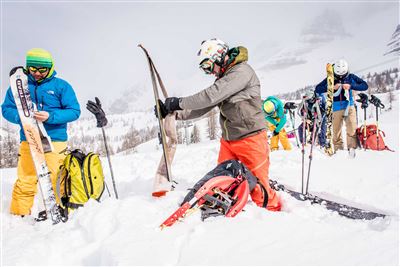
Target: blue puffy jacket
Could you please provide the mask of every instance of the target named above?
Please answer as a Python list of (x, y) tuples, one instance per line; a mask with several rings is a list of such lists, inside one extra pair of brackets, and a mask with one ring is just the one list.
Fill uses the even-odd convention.
[[(31, 75), (28, 75), (28, 85), (32, 100), (36, 104), (38, 111), (46, 111), (49, 113), (49, 117), (43, 124), (52, 141), (67, 141), (67, 123), (78, 119), (81, 113), (79, 104), (74, 91), (70, 84), (63, 80), (55, 77), (56, 73), (55, 70), (51, 76), (38, 83)], [(27, 141), (21, 125), (11, 88), (8, 88), (4, 101), (1, 107), (3, 117), (11, 123), (20, 124), (21, 128), (20, 133), (20, 141)]]
[[(349, 97), (351, 99), (347, 99), (345, 95), (345, 90), (341, 90), (340, 94), (334, 97), (333, 102), (333, 111), (336, 111), (346, 109), (348, 105), (352, 106), (354, 105), (354, 101), (352, 93), (352, 90), (359, 91), (364, 91), (368, 89), (368, 84), (363, 80), (354, 74), (350, 74), (341, 80), (340, 80), (335, 77), (334, 82), (335, 85), (339, 83), (342, 84), (350, 84)], [(327, 79), (322, 80), (316, 87), (315, 92), (318, 94), (327, 93)]]

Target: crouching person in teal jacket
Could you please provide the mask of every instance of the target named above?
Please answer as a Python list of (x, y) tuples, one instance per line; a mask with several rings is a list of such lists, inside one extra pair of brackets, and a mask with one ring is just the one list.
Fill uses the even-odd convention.
[(268, 126), (269, 130), (273, 133), (272, 135), (271, 142), (270, 147), (271, 145), (271, 151), (279, 150), (279, 140), (285, 150), (291, 150), (291, 145), (288, 139), (287, 134), (284, 128), (287, 120), (286, 118), (286, 114), (284, 113), (284, 109), (282, 101), (277, 98), (273, 96), (269, 96), (263, 103), (263, 109), (265, 116), (265, 118), (268, 122)]
[[(56, 77), (56, 72), (54, 68), (54, 62), (50, 53), (45, 50), (39, 48), (35, 48), (27, 51), (26, 62), (26, 66), (28, 74), (28, 85), (32, 101), (36, 105), (37, 109), (34, 116), (37, 121), (43, 122), (44, 127), (52, 141), (53, 151), (45, 154), (46, 162), (51, 173), (51, 178), (54, 190), (55, 189), (57, 172), (64, 159), (65, 155), (61, 152), (66, 149), (67, 139), (67, 123), (71, 122), (78, 119), (80, 115), (80, 107), (73, 89), (69, 83), (61, 79)], [(17, 172), (18, 177), (14, 185), (11, 202), (10, 210), (11, 214), (24, 216), (31, 214), (31, 209), (37, 189), (37, 178), (30, 151), (20, 120), (11, 88), (8, 88), (2, 107), (2, 114), (5, 119), (12, 123), (20, 125), (20, 142)]]

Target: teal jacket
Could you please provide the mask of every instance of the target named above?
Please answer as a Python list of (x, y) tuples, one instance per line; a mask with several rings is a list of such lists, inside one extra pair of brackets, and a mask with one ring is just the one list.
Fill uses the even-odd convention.
[[(277, 98), (273, 96), (269, 96), (264, 102), (267, 101), (272, 101), (274, 104), (276, 109), (275, 113), (270, 116), (266, 115), (264, 111), (265, 117), (265, 119), (272, 124), (276, 126), (275, 132), (280, 132), (283, 127), (285, 126), (287, 119), (286, 120), (286, 115), (284, 112), (284, 107), (282, 101)], [(281, 120), (278, 123), (277, 119)]]
[[(63, 80), (55, 77), (56, 73), (55, 70), (51, 75), (51, 76), (38, 83), (31, 75), (28, 75), (28, 85), (32, 101), (36, 104), (38, 111), (47, 111), (49, 114), (49, 118), (42, 124), (53, 141), (67, 141), (67, 123), (78, 119), (81, 113), (79, 104), (74, 91), (70, 84)], [(8, 88), (3, 104), (1, 106), (3, 117), (10, 122), (16, 124), (20, 124), (21, 128), (20, 133), (20, 141), (27, 141), (21, 125), (11, 88)]]

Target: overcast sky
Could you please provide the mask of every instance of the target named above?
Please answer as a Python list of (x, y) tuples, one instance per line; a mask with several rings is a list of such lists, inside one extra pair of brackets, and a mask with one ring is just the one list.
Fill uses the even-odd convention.
[[(371, 42), (362, 44), (373, 48), (379, 42), (379, 50), (389, 41), (391, 34), (399, 22), (399, 5), (397, 1), (389, 2), (282, 2), (276, 1), (260, 3), (254, 2), (162, 2), (83, 2), (1, 2), (1, 95), (3, 99), (8, 83), (8, 72), (13, 66), (25, 64), (25, 52), (31, 48), (36, 47), (45, 48), (53, 54), (58, 75), (72, 84), (82, 104), (96, 95), (108, 101), (121, 96), (122, 92), (139, 84), (150, 85), (147, 62), (137, 44), (141, 43), (148, 49), (172, 94), (184, 94), (186, 86), (187, 92), (194, 93), (213, 81), (199, 71), (196, 55), (201, 41), (216, 36), (232, 46), (243, 45), (249, 49), (249, 63), (271, 80), (264, 81), (273, 84), (273, 71), (289, 71), (288, 64), (307, 64), (307, 57), (299, 58), (299, 55), (308, 54), (308, 58), (319, 48), (318, 44), (331, 42), (329, 35), (349, 40), (357, 37), (358, 28), (367, 22), (371, 36)], [(297, 84), (293, 82), (285, 87), (273, 86), (278, 91), (294, 91)], [(379, 63), (379, 58), (374, 58), (362, 64)], [(317, 76), (309, 76), (310, 83), (315, 82), (320, 72)], [(380, 40), (374, 40), (374, 33), (379, 34)], [(326, 60), (331, 60), (333, 55), (327, 55)], [(382, 55), (384, 51), (377, 51), (377, 55)], [(298, 87), (306, 85), (299, 81)]]

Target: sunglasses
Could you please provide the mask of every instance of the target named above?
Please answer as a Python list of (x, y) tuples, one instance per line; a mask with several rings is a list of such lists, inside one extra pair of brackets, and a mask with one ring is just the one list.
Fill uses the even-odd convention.
[(36, 68), (36, 67), (31, 66), (27, 68), (30, 70), (28, 71), (32, 71), (30, 72), (35, 73), (37, 71), (42, 74), (47, 72), (50, 69), (46, 67), (40, 67)]
[(212, 72), (214, 68), (214, 62), (213, 62), (209, 59), (205, 59), (204, 61), (199, 64), (200, 69), (201, 69), (207, 74), (212, 74)]

